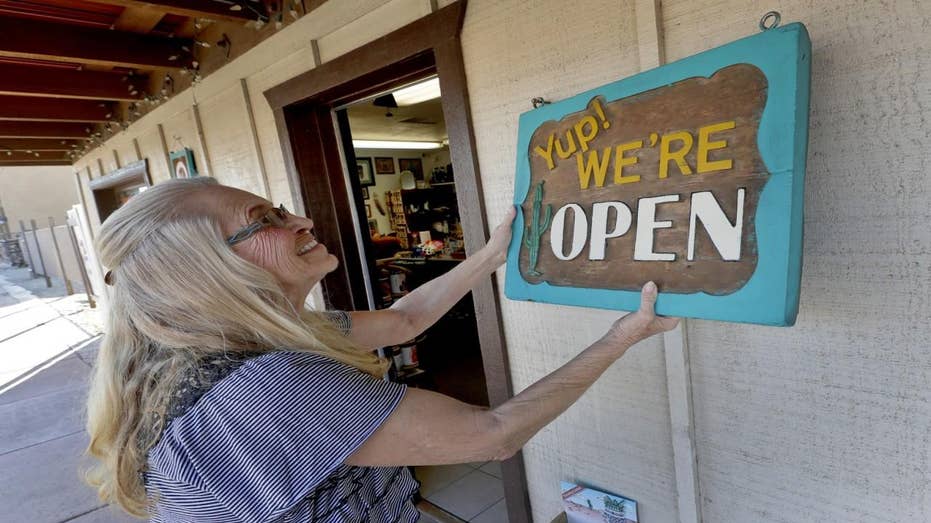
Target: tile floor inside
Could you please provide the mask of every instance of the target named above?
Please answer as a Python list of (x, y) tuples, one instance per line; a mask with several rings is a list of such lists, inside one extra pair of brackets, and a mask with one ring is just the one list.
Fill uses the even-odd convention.
[(421, 496), (429, 502), (463, 520), (474, 523), (502, 523), (507, 521), (507, 517), (501, 473), (500, 462), (488, 462), (439, 466), (415, 467), (414, 474), (421, 483)]

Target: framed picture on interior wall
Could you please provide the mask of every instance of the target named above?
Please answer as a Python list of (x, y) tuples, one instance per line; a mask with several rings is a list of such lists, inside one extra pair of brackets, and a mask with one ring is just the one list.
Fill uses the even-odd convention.
[(401, 172), (406, 170), (410, 171), (414, 176), (416, 180), (424, 180), (422, 161), (420, 158), (398, 158), (398, 166)]
[(368, 218), (372, 218), (371, 205), (367, 204), (365, 205), (366, 213), (366, 217)]
[(376, 174), (395, 174), (395, 165), (393, 157), (374, 157), (375, 166), (375, 170)]
[(368, 200), (369, 198), (369, 192), (367, 187), (362, 187), (361, 190), (361, 194), (364, 200)]
[(360, 184), (364, 187), (375, 185), (373, 171), (372, 158), (356, 158), (357, 170), (357, 174), (360, 180)]
[(171, 165), (171, 174), (172, 178), (192, 178), (198, 176), (196, 166), (192, 149), (187, 148), (177, 151), (171, 151), (169, 154)]

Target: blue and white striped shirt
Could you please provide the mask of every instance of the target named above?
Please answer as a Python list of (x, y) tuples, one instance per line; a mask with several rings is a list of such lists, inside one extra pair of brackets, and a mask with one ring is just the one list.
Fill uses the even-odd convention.
[(154, 500), (153, 522), (414, 522), (420, 517), (410, 498), (419, 486), (405, 467), (353, 467), (343, 463), (388, 418), (407, 390), (404, 385), (379, 380), (332, 359), (311, 353), (271, 352), (246, 360), (210, 387), (195, 403), (170, 421), (158, 443), (149, 452), (145, 481), (148, 495)]

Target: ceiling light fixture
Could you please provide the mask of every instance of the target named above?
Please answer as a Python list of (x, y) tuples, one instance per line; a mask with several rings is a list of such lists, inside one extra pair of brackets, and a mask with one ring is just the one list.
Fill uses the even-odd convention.
[(391, 92), (389, 94), (381, 96), (373, 100), (372, 104), (377, 107), (386, 107), (386, 117), (391, 117), (394, 115), (391, 111), (392, 108), (397, 108), (398, 104), (395, 100), (394, 96)]
[(353, 145), (355, 149), (388, 149), (411, 150), (422, 150), (437, 149), (443, 147), (443, 144), (439, 142), (419, 141), (394, 141), (372, 140), (353, 140)]
[(392, 93), (398, 106), (408, 106), (413, 105), (441, 97), (439, 81), (438, 76), (428, 80), (397, 90)]

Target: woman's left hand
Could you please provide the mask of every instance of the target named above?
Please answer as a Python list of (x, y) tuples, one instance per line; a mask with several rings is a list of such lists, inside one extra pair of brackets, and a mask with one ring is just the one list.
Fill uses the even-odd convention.
[(494, 270), (506, 261), (507, 251), (511, 240), (512, 232), (512, 223), (516, 215), (516, 206), (512, 206), (505, 217), (493, 231), (485, 248), (491, 255)]

